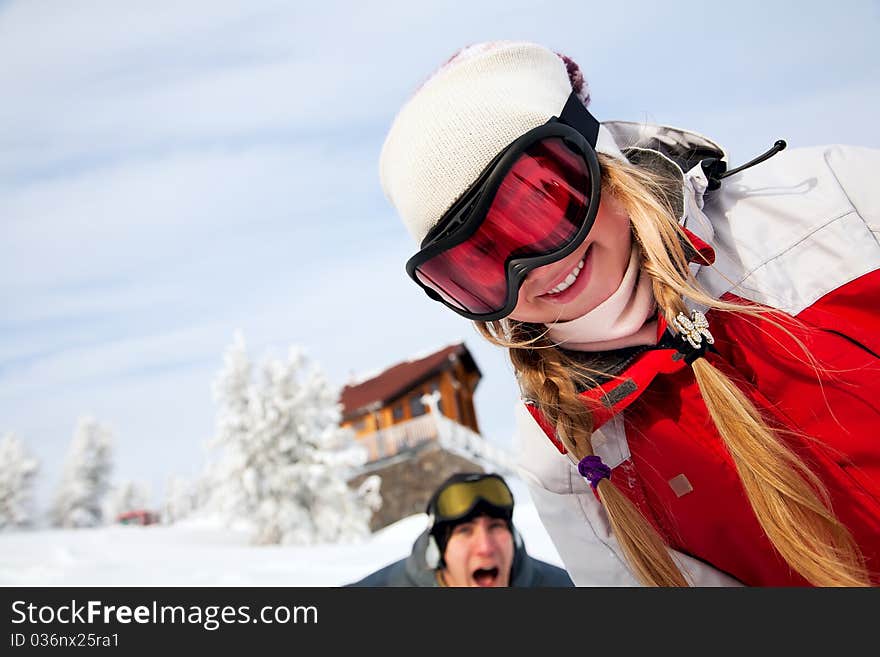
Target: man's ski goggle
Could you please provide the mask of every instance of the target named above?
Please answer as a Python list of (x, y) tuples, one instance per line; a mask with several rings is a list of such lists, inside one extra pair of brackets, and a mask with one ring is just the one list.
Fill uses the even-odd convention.
[(432, 505), (430, 512), (435, 516), (435, 522), (444, 522), (457, 520), (469, 514), (481, 500), (504, 511), (512, 513), (514, 503), (511, 491), (500, 477), (493, 475), (487, 475), (476, 479), (457, 481), (450, 484), (441, 491)]
[(431, 297), (470, 320), (493, 321), (509, 315), (517, 304), (519, 288), (530, 270), (562, 259), (574, 251), (590, 231), (598, 209), (600, 193), (600, 171), (595, 149), (599, 124), (573, 92), (559, 115), (515, 140), (496, 157), (426, 236), (419, 252), (406, 263), (407, 272)]

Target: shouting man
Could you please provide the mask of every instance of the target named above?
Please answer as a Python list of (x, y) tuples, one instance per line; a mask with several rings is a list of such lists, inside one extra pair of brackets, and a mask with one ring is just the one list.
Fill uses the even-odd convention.
[(351, 586), (541, 587), (574, 586), (565, 570), (529, 556), (512, 522), (514, 502), (512, 494), (504, 479), (497, 474), (459, 473), (449, 477), (434, 493), (426, 506), (431, 524), (416, 541), (410, 556), (369, 575)]

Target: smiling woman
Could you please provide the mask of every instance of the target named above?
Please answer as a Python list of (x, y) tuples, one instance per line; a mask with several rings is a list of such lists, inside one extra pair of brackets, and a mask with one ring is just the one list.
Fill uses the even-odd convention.
[[(840, 146), (785, 152), (782, 139), (768, 152), (728, 172), (725, 150), (702, 135), (672, 127), (598, 121), (587, 108), (590, 98), (583, 75), (572, 59), (532, 42), (489, 42), (466, 47), (445, 62), (398, 111), (379, 156), (382, 187), (420, 247), (407, 263), (408, 274), (431, 298), (471, 321), (489, 341), (508, 349), (523, 396), (519, 441), (535, 502), (571, 575), (578, 584), (852, 586), (880, 583), (880, 448), (872, 438), (880, 427), (880, 309), (863, 303), (880, 295), (880, 216), (870, 173), (880, 167), (880, 152)], [(491, 542), (481, 524), (478, 542), (488, 555)], [(492, 579), (479, 562), (467, 576)]]

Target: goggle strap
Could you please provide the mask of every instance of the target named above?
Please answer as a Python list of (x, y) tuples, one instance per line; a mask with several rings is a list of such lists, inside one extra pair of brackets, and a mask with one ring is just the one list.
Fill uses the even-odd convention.
[(559, 117), (560, 121), (578, 130), (587, 140), (591, 147), (595, 149), (600, 125), (598, 121), (588, 110), (580, 98), (576, 93), (572, 92), (569, 97)]

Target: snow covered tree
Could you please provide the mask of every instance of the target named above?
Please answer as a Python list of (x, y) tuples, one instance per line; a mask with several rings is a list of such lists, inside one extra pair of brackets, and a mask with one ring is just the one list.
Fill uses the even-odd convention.
[[(207, 512), (216, 511), (219, 498), (214, 491), (218, 488), (219, 478), (217, 474), (218, 466), (216, 462), (212, 461), (208, 461), (204, 465), (202, 472), (195, 479), (191, 488), (192, 496), (192, 512)], [(208, 444), (212, 445), (216, 444), (213, 437)]]
[(381, 486), (381, 476), (373, 474), (366, 477), (356, 490), (356, 496), (363, 501), (360, 511), (365, 522), (369, 524), (373, 514), (380, 509), (382, 505)]
[(0, 441), (0, 530), (27, 526), (32, 520), (32, 492), (33, 480), (38, 469), (38, 461), (29, 454), (24, 445), (14, 433), (7, 433)]
[(338, 390), (332, 387), (317, 368), (307, 368), (305, 356), (296, 348), (292, 348), (286, 360), (270, 359), (261, 364), (258, 376), (252, 378), (252, 369), (241, 334), (226, 351), (224, 366), (214, 383), (214, 394), (219, 407), (215, 444), (224, 450), (215, 470), (219, 506), (231, 518), (249, 519), (255, 526), (254, 542), (303, 544), (352, 540), (369, 534), (369, 520), (375, 501), (378, 480), (361, 491), (352, 491), (346, 482), (353, 469), (365, 461), (365, 450), (355, 442), (352, 433), (339, 427), (340, 417)]
[(52, 521), (55, 526), (64, 527), (91, 527), (101, 524), (103, 515), (102, 508), (105, 496), (109, 489), (109, 480), (112, 468), (112, 435), (110, 431), (98, 423), (94, 418), (84, 417), (79, 420), (63, 469), (62, 476), (51, 512)]
[(125, 481), (113, 486), (106, 496), (103, 506), (103, 517), (106, 522), (114, 522), (120, 515), (130, 511), (147, 509), (150, 505), (151, 494), (148, 486), (141, 482)]
[(177, 476), (173, 476), (169, 479), (166, 493), (166, 497), (163, 510), (163, 517), (165, 522), (173, 523), (188, 516), (195, 510), (197, 501), (196, 496), (196, 492), (191, 484), (184, 478)]

